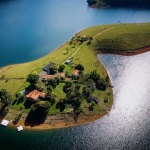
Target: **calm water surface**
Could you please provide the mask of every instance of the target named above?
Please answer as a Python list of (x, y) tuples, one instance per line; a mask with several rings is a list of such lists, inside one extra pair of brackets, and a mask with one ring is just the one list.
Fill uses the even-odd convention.
[[(146, 150), (150, 149), (150, 86), (149, 88), (150, 82), (150, 53), (145, 53), (140, 55), (134, 56), (101, 55), (99, 57), (109, 72), (114, 88), (114, 103), (112, 111), (106, 116), (101, 119), (89, 124), (72, 128), (44, 131), (24, 131), (19, 133), (14, 129), (0, 127), (0, 150), (71, 150), (133, 150)], [(9, 64), (30, 61), (45, 55), (62, 44), (72, 37), (75, 33), (84, 28), (93, 25), (122, 22), (145, 22), (150, 21), (150, 10), (146, 9), (127, 9), (121, 8), (95, 9), (91, 9), (87, 7), (85, 0), (54, 0), (56, 1), (48, 0), (11, 0), (4, 3), (0, 2), (0, 66), (8, 65)]]
[(43, 131), (24, 131), (19, 133), (14, 129), (0, 127), (0, 131), (1, 135), (0, 138), (1, 144), (4, 150), (8, 150), (12, 147), (16, 150), (22, 149), (23, 150), (29, 149), (30, 150), (42, 150), (44, 149), (49, 150), (53, 149), (54, 150), (102, 150), (148, 150), (150, 149), (150, 96), (150, 87), (149, 89), (150, 81), (149, 75), (150, 73), (150, 52), (135, 56), (128, 56), (106, 55), (100, 55), (99, 57), (107, 69), (111, 78), (112, 82), (114, 86), (114, 104), (112, 109), (110, 113), (106, 116), (92, 123), (84, 125), (71, 128), (53, 130)]
[(150, 21), (150, 10), (148, 9), (128, 8), (130, 9), (120, 8), (94, 9), (88, 8), (86, 0), (31, 0), (6, 0), (6, 2), (0, 2), (0, 67), (10, 64), (31, 61), (46, 55), (53, 50), (58, 47), (72, 37), (78, 31), (90, 26), (104, 24), (109, 24), (118, 23), (118, 21), (129, 23), (142, 22), (146, 22)]

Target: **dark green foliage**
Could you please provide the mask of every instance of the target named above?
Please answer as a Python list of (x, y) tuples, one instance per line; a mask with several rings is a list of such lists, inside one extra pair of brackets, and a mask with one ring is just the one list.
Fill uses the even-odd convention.
[(79, 64), (74, 68), (78, 70), (84, 71), (84, 66), (82, 64)]
[(2, 89), (1, 91), (0, 89), (0, 103), (2, 103), (6, 105), (9, 105), (11, 102), (12, 98), (8, 91), (6, 89)]
[(17, 98), (21, 96), (21, 93), (16, 93), (15, 97), (16, 95), (16, 99)]
[(2, 119), (3, 118), (7, 115), (8, 111), (9, 113), (9, 108), (7, 106), (1, 113), (0, 115)]
[(37, 111), (41, 113), (48, 113), (49, 110), (51, 105), (50, 104), (48, 101), (41, 101), (37, 103), (36, 103), (31, 106), (31, 110), (34, 112), (35, 111)]
[(61, 113), (64, 109), (65, 109), (66, 105), (65, 99), (61, 99), (57, 102), (56, 107), (56, 109), (59, 109)]
[(91, 71), (90, 78), (91, 79), (96, 83), (100, 78), (100, 75), (96, 73), (98, 72), (95, 70), (92, 72)]
[(39, 79), (39, 75), (35, 74), (29, 74), (28, 79), (27, 77), (27, 82), (30, 82), (31, 86), (32, 85), (38, 84), (37, 83)]
[(94, 89), (96, 88), (95, 83), (92, 79), (88, 79), (86, 83), (86, 86), (92, 91), (96, 90)]
[(65, 70), (65, 65), (60, 65), (58, 69), (59, 72), (63, 72), (64, 68)]
[(82, 93), (85, 97), (89, 97), (91, 94), (92, 93), (90, 89), (86, 87), (83, 87), (82, 92)]
[(150, 7), (150, 1), (148, 0), (87, 0), (87, 2), (89, 5), (90, 6), (95, 6), (99, 7), (107, 5), (108, 6), (116, 7), (116, 6), (131, 7)]
[(58, 77), (53, 78), (56, 80), (57, 84), (57, 86), (60, 82), (60, 78)]
[(89, 109), (91, 111), (95, 110), (94, 109), (95, 103), (93, 101), (91, 104), (90, 102)]
[(72, 86), (72, 82), (70, 81), (66, 81), (65, 83), (65, 87), (68, 88), (70, 88)]
[(98, 80), (96, 84), (97, 88), (98, 89), (104, 91), (106, 90), (108, 84), (109, 83), (105, 81), (107, 80), (101, 78), (101, 79)]
[(57, 69), (56, 65), (54, 65), (49, 68), (49, 72), (50, 74), (54, 74), (57, 73)]
[(21, 113), (17, 115), (16, 116), (13, 122), (14, 124), (15, 122), (15, 124), (19, 122), (22, 116), (22, 113)]
[(26, 99), (25, 95), (23, 95), (19, 97), (17, 101), (17, 104), (19, 104), (25, 101)]
[(108, 103), (108, 98), (105, 98), (104, 101), (104, 103)]
[(47, 85), (51, 85), (53, 88), (57, 88), (56, 87), (58, 84), (57, 80), (54, 78), (55, 79), (50, 79), (46, 82), (48, 82)]
[(56, 95), (55, 95), (51, 93), (47, 93), (46, 100), (48, 100), (51, 104), (52, 105), (55, 103), (56, 99)]
[(50, 93), (53, 89), (54, 88), (50, 85), (47, 86), (47, 91), (50, 91)]

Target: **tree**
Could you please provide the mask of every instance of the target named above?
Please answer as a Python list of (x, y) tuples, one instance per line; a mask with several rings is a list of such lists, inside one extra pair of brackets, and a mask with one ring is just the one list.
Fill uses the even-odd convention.
[(53, 78), (56, 80), (57, 84), (57, 86), (60, 82), (60, 78), (58, 77)]
[(91, 111), (95, 110), (94, 109), (95, 103), (93, 101), (91, 104), (90, 102), (89, 109)]
[(60, 65), (58, 69), (59, 72), (63, 72), (64, 68), (65, 70), (65, 65)]
[(56, 95), (52, 94), (53, 93), (49, 93), (46, 97), (46, 98), (51, 104), (52, 105), (55, 103), (56, 99)]
[(53, 88), (51, 85), (48, 85), (47, 87), (47, 91), (51, 92)]
[(65, 83), (65, 87), (68, 88), (70, 88), (72, 86), (72, 82), (70, 81), (66, 81)]
[(35, 74), (29, 74), (28, 79), (27, 77), (27, 82), (30, 82), (31, 86), (32, 85), (38, 84), (37, 83), (39, 79), (39, 75)]
[(84, 66), (82, 64), (78, 64), (75, 68), (75, 69), (84, 71)]
[(48, 113), (49, 110), (51, 105), (50, 104), (48, 101), (41, 101), (32, 105), (31, 106), (31, 110), (35, 112), (36, 111), (40, 112), (41, 113)]
[(105, 81), (107, 80), (100, 78), (97, 82), (96, 84), (97, 88), (98, 89), (104, 91), (106, 90), (108, 84), (109, 83)]
[(20, 114), (16, 115), (15, 119), (14, 119), (13, 123), (15, 123), (15, 124), (19, 122), (22, 116), (22, 111)]
[(100, 79), (100, 75), (96, 73), (98, 72), (95, 70), (94, 71), (90, 73), (90, 79), (92, 79), (95, 83)]
[(48, 81), (48, 85), (50, 85), (54, 88), (56, 88), (56, 87), (58, 84), (56, 79), (55, 78), (53, 79), (49, 79)]
[(0, 115), (2, 119), (3, 118), (7, 115), (8, 111), (9, 113), (9, 108), (7, 106), (1, 113)]
[(95, 88), (95, 83), (92, 79), (88, 79), (86, 83), (86, 86), (92, 91), (94, 91), (96, 87)]
[(50, 74), (54, 74), (57, 73), (57, 69), (56, 65), (54, 65), (50, 67), (49, 70)]
[(91, 90), (89, 88), (85, 87), (83, 87), (82, 92), (82, 93), (85, 97), (89, 97), (91, 94)]
[(0, 102), (7, 106), (8, 105), (11, 103), (12, 99), (11, 95), (9, 93), (6, 89), (2, 89), (1, 91), (0, 89)]

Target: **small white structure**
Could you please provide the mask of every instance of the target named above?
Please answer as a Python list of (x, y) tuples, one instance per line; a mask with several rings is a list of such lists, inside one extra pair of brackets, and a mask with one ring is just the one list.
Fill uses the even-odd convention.
[(1, 123), (2, 125), (7, 126), (9, 122), (9, 121), (4, 119)]
[(21, 126), (17, 127), (17, 129), (18, 131), (22, 131), (24, 129), (22, 128), (24, 127)]

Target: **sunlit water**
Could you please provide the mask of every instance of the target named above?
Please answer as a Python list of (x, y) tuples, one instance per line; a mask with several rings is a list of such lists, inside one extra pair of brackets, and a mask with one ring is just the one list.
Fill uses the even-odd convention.
[[(23, 149), (21, 150), (27, 149), (32, 150), (30, 149), (42, 150), (44, 149), (49, 150), (53, 149), (54, 150), (106, 150), (146, 150), (150, 149), (150, 96), (150, 66), (150, 52), (148, 52), (143, 54), (134, 56), (128, 56), (106, 55), (100, 55), (99, 57), (107, 69), (111, 78), (112, 82), (114, 86), (114, 102), (113, 107), (110, 113), (101, 119), (91, 123), (84, 125), (71, 128), (62, 129), (45, 131), (24, 131), (19, 133), (14, 129), (4, 128), (0, 128), (1, 135), (0, 138), (1, 144), (4, 150), (11, 149), (12, 146), (16, 150)], [(9, 141), (9, 144), (6, 143)]]
[[(71, 128), (46, 131), (24, 131), (19, 133), (14, 129), (0, 127), (0, 150), (56, 150), (115, 150), (146, 150), (150, 149), (150, 104), (149, 100), (150, 94), (150, 52), (135, 56), (131, 56), (103, 55), (99, 56), (109, 73), (114, 87), (114, 103), (111, 112), (106, 116), (101, 119), (89, 124)], [(53, 1), (47, 0), (11, 0), (6, 3), (0, 3), (0, 66), (33, 60), (45, 55), (62, 44), (72, 37), (75, 33), (84, 28), (93, 25), (122, 22), (145, 22), (150, 21), (150, 9), (140, 9), (136, 8), (124, 9), (125, 8), (92, 9), (88, 8), (85, 0), (57, 0)]]

